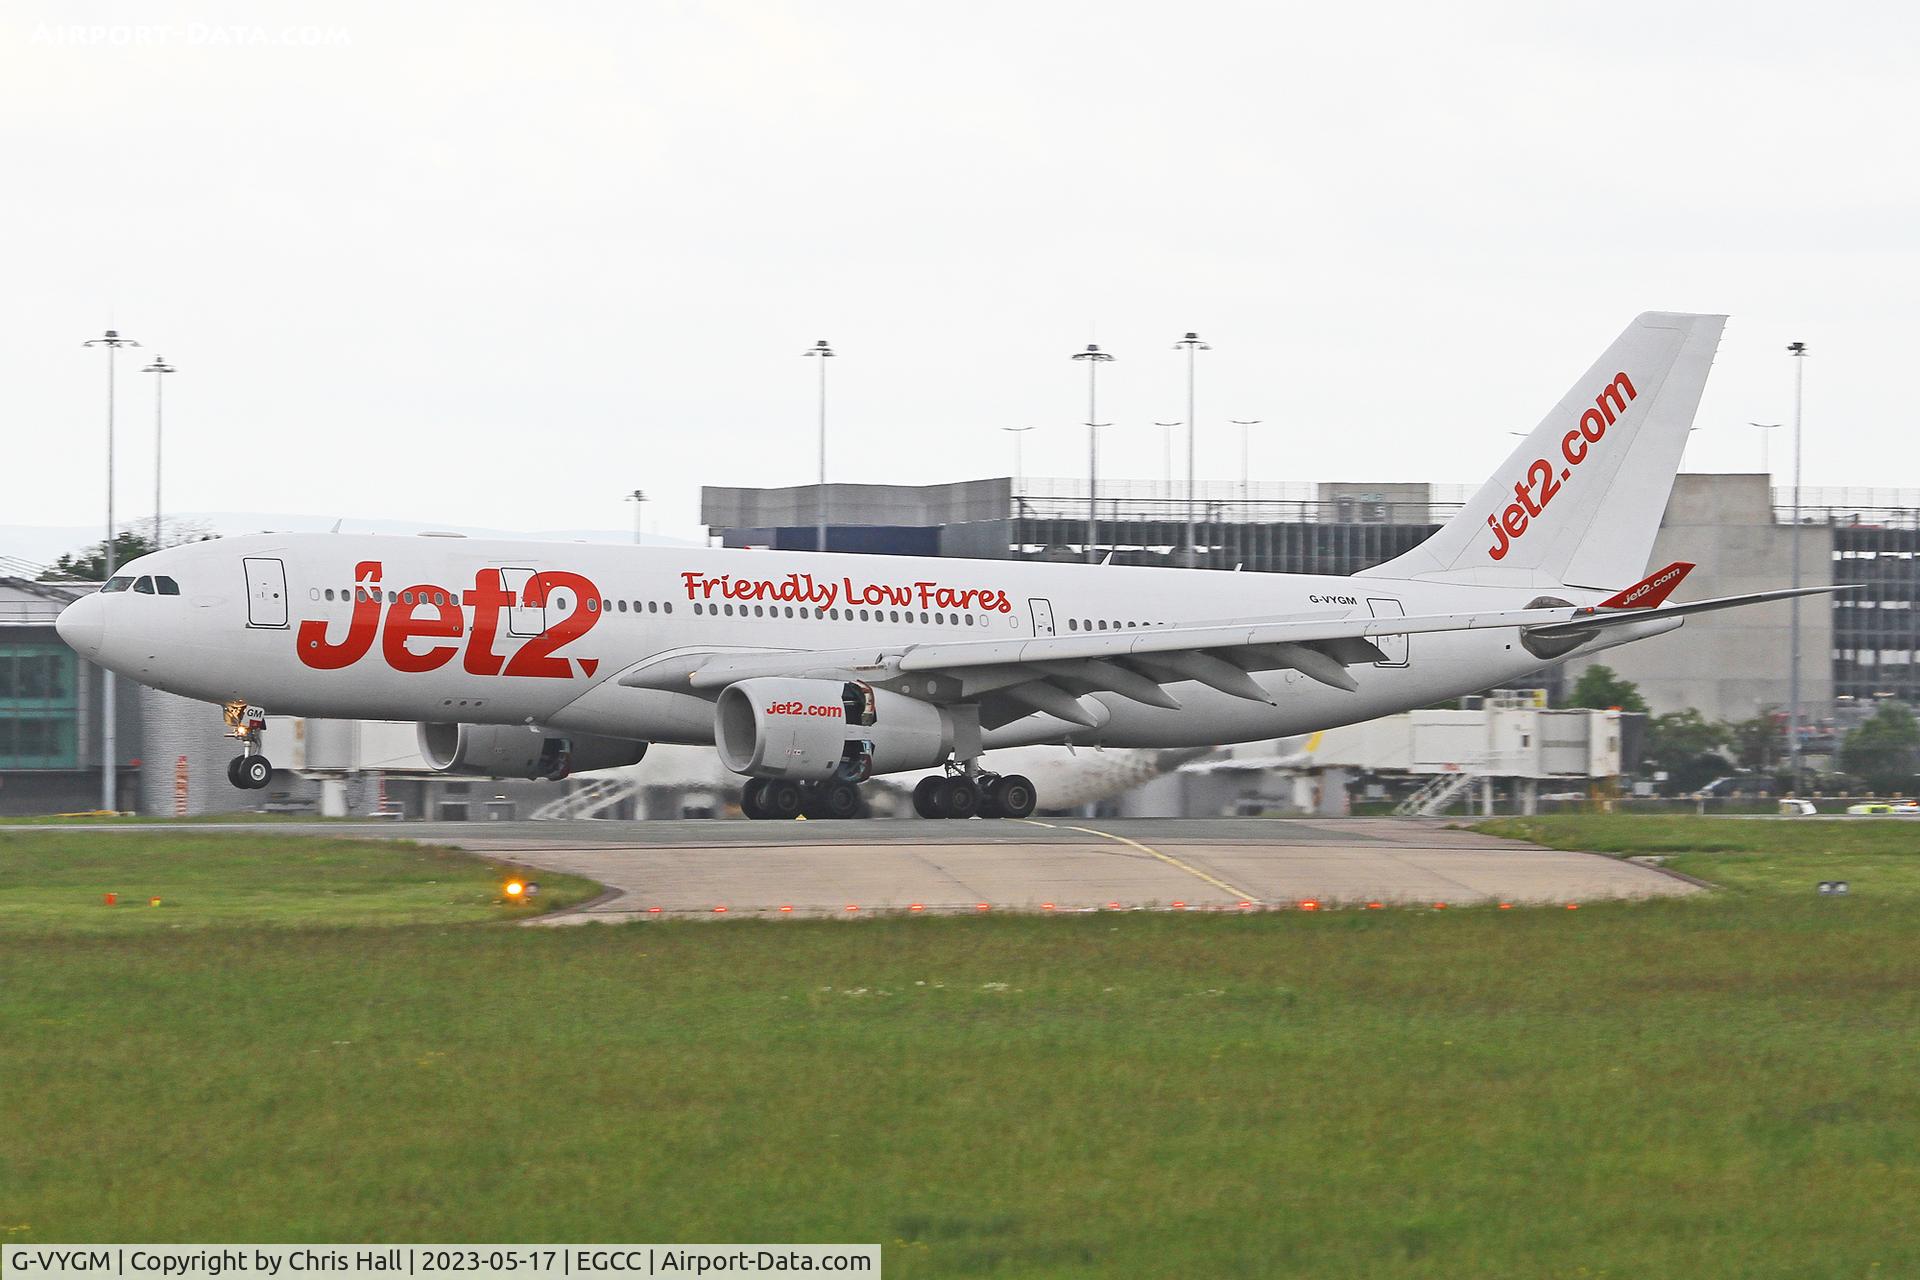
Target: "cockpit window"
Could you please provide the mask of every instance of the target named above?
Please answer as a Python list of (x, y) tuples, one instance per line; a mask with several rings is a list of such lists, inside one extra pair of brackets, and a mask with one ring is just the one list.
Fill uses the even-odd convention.
[(117, 576), (108, 580), (102, 589), (103, 593), (123, 592), (128, 590), (133, 586), (134, 578), (126, 576)]
[(177, 596), (181, 593), (176, 580), (166, 576), (156, 576), (155, 581), (158, 594), (168, 596)]
[(155, 593), (154, 583), (151, 576), (142, 576), (136, 581), (133, 589), (137, 593), (150, 595)]

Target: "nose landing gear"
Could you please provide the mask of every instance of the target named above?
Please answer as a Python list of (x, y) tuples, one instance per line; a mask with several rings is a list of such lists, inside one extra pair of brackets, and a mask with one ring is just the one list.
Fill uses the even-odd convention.
[(266, 724), (264, 709), (239, 701), (226, 703), (224, 715), (227, 726), (226, 736), (237, 739), (241, 743), (242, 754), (231, 759), (227, 773), (232, 786), (242, 789), (263, 789), (271, 782), (273, 767), (261, 750)]

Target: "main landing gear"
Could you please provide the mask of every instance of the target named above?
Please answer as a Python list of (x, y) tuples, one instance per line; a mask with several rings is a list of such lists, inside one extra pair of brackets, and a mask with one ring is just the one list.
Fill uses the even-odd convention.
[(782, 779), (753, 778), (748, 781), (743, 791), (741, 805), (743, 813), (750, 819), (789, 820), (802, 816), (814, 819), (829, 818), (847, 819), (866, 816), (866, 804), (855, 783), (839, 778), (806, 783)]
[(237, 701), (226, 704), (224, 714), (227, 727), (226, 735), (241, 742), (242, 754), (231, 759), (227, 772), (230, 783), (238, 789), (263, 789), (272, 781), (273, 767), (261, 750), (266, 725), (265, 712), (261, 708)]
[(916, 813), (923, 818), (1026, 818), (1035, 810), (1037, 797), (1033, 784), (1025, 776), (970, 772), (959, 766), (949, 765), (947, 774), (924, 777), (914, 788), (913, 802)]

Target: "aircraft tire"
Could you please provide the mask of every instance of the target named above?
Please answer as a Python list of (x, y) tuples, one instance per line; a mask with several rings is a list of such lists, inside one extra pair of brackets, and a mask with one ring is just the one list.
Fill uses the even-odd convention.
[(1029, 817), (1037, 806), (1037, 794), (1031, 781), (1022, 775), (1006, 775), (996, 781), (992, 794), (996, 816), (1019, 819)]
[(979, 787), (969, 778), (963, 776), (946, 779), (942, 784), (944, 817), (956, 819), (971, 818), (979, 812), (981, 807), (981, 797)]
[(227, 768), (227, 774), (230, 784), (237, 789), (248, 789), (248, 785), (241, 776), (241, 768), (246, 757), (236, 756), (231, 759)]
[(790, 820), (802, 814), (806, 797), (798, 784), (789, 780), (780, 779), (768, 781), (763, 791), (762, 800), (767, 817), (774, 820)]
[(818, 816), (835, 819), (847, 819), (859, 816), (861, 805), (861, 799), (858, 787), (852, 783), (841, 779), (832, 779), (820, 784), (814, 798)]
[(744, 816), (752, 820), (762, 820), (768, 816), (763, 801), (765, 779), (750, 777), (743, 788), (740, 805)]
[(244, 787), (248, 789), (263, 789), (270, 784), (273, 771), (271, 763), (262, 755), (254, 755), (242, 758), (238, 772)]
[(915, 787), (913, 794), (913, 805), (916, 812), (921, 818), (932, 819), (946, 817), (944, 791), (945, 779), (937, 774), (922, 779)]

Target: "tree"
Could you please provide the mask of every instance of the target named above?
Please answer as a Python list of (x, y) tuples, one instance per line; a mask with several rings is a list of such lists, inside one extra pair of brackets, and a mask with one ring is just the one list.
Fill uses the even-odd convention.
[(1649, 722), (1645, 758), (1650, 765), (1669, 774), (1669, 789), (1682, 792), (1695, 791), (1733, 767), (1719, 748), (1729, 735), (1726, 726), (1705, 719), (1696, 709), (1687, 709), (1654, 717)]
[(1587, 668), (1581, 675), (1568, 696), (1567, 705), (1571, 707), (1603, 710), (1617, 708), (1624, 712), (1646, 713), (1649, 709), (1634, 683), (1621, 678), (1610, 668), (1600, 663)]
[(1899, 703), (1889, 701), (1882, 704), (1873, 716), (1849, 733), (1842, 744), (1840, 754), (1843, 770), (1864, 779), (1877, 794), (1905, 794), (1913, 789), (1916, 773), (1920, 773), (1920, 727), (1911, 711)]
[[(164, 519), (158, 546), (153, 542), (150, 519), (122, 529), (114, 539), (115, 565), (123, 565), (135, 558), (165, 547), (200, 541), (212, 536), (205, 521), (193, 518), (168, 518)], [(106, 544), (104, 540), (89, 545), (78, 552), (61, 556), (41, 576), (44, 581), (66, 580), (104, 581), (106, 577), (105, 556)]]
[(1732, 749), (1734, 761), (1741, 768), (1760, 773), (1771, 773), (1776, 766), (1784, 736), (1782, 716), (1770, 711), (1749, 719), (1730, 723), (1726, 727), (1728, 744)]
[[(42, 580), (73, 580), (98, 582), (106, 580), (106, 543), (104, 539), (77, 552), (60, 556), (42, 576)], [(146, 554), (154, 549), (148, 536), (130, 529), (121, 531), (114, 539), (115, 564), (119, 565)]]

